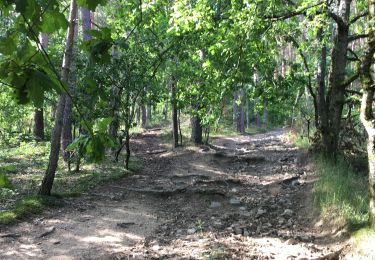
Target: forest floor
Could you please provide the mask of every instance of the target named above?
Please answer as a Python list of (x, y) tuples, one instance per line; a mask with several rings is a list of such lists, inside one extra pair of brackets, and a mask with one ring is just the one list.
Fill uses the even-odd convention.
[(320, 222), (313, 210), (312, 190), (314, 178), (314, 168), (308, 162), (306, 153), (293, 146), (287, 139), (288, 130), (280, 129), (261, 134), (216, 138), (211, 146), (169, 149), (160, 129), (152, 129), (133, 136), (133, 152), (140, 160), (143, 168), (134, 174), (98, 187), (78, 198), (66, 198), (64, 208), (50, 208), (37, 218), (11, 226), (0, 228), (0, 259), (302, 259), (333, 259), (346, 247), (345, 236), (340, 236), (340, 230), (332, 230)]

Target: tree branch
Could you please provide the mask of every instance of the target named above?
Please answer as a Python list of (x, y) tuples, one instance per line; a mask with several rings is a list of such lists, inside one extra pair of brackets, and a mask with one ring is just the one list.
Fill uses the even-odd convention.
[(269, 15), (264, 16), (264, 19), (272, 21), (286, 20), (286, 19), (294, 17), (300, 15), (305, 14), (307, 10), (321, 5), (324, 4), (324, 1), (321, 1), (316, 4), (303, 8), (300, 10), (291, 11), (290, 13), (279, 14), (275, 14)]
[(350, 42), (360, 39), (369, 37), (369, 34), (358, 34), (354, 35), (350, 35), (348, 38), (349, 43)]
[(357, 79), (359, 78), (359, 74), (358, 72), (356, 73), (347, 79), (346, 80), (340, 87), (344, 88), (351, 84), (353, 82)]
[(366, 12), (360, 14), (353, 18), (349, 23), (351, 25), (353, 24), (358, 20), (363, 17), (366, 17), (368, 14), (367, 10)]

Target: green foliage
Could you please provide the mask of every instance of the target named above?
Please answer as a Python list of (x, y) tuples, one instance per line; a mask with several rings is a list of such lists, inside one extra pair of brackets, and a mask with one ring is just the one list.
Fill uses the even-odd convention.
[(0, 173), (0, 189), (4, 188), (12, 190), (14, 189), (14, 187), (7, 176), (3, 173)]
[(316, 204), (323, 214), (323, 216), (328, 216), (343, 217), (351, 229), (357, 229), (357, 228), (367, 224), (368, 218), (368, 204), (369, 202), (367, 190), (367, 180), (366, 176), (360, 173), (356, 173), (344, 158), (339, 158), (336, 164), (320, 156), (315, 161), (318, 167), (319, 178), (314, 187), (315, 200)]
[(86, 7), (92, 11), (96, 11), (95, 10), (98, 5), (102, 5), (102, 6), (106, 5), (107, 1), (108, 0), (77, 0), (77, 3), (78, 5)]
[(40, 213), (47, 207), (61, 205), (61, 201), (57, 201), (59, 200), (54, 197), (34, 196), (29, 196), (22, 199), (17, 202), (13, 209), (0, 212), (0, 224), (11, 224), (17, 221), (32, 217), (34, 215)]

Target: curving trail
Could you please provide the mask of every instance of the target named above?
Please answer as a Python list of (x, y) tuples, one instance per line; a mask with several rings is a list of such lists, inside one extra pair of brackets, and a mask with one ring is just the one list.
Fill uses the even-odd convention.
[(0, 229), (0, 259), (327, 259), (338, 251), (338, 245), (327, 243), (335, 240), (314, 223), (311, 194), (313, 176), (311, 168), (306, 162), (306, 154), (298, 150), (287, 142), (287, 130), (279, 129), (263, 134), (249, 135), (216, 139), (211, 147), (206, 147), (168, 150), (162, 140), (160, 130), (151, 130), (134, 137), (133, 151), (142, 159), (143, 170), (136, 174), (96, 189), (80, 198), (66, 199), (66, 207), (58, 209), (53, 209), (36, 219), (10, 227)]

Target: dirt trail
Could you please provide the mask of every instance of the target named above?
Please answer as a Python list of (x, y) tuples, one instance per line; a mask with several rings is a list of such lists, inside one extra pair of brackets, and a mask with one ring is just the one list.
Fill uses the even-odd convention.
[(141, 135), (135, 136), (133, 152), (142, 158), (143, 170), (136, 174), (96, 189), (80, 198), (66, 200), (66, 207), (58, 209), (52, 209), (39, 218), (0, 230), (0, 259), (318, 259), (338, 250), (336, 244), (327, 244), (331, 239), (322, 234), (319, 229), (314, 227), (311, 203), (311, 170), (305, 164), (305, 155), (285, 141), (286, 131), (281, 129), (262, 134), (217, 139), (211, 147), (168, 150), (163, 146), (159, 131), (148, 131)]

